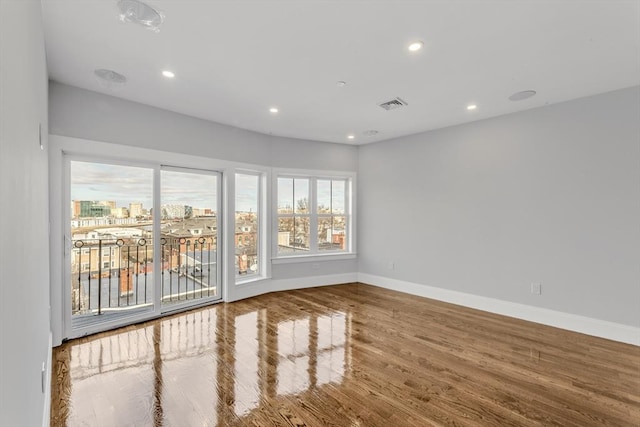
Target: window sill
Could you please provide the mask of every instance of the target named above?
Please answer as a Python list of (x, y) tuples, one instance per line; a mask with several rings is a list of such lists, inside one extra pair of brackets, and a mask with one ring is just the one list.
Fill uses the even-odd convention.
[(274, 258), (272, 258), (272, 264), (306, 263), (315, 262), (323, 262), (345, 260), (355, 259), (357, 257), (357, 253), (334, 253), (330, 254), (319, 254), (307, 255), (285, 256)]
[(263, 275), (259, 276), (247, 277), (240, 276), (236, 276), (235, 285), (236, 286), (240, 286), (247, 285), (256, 284), (263, 281), (270, 280), (270, 277), (262, 276)]

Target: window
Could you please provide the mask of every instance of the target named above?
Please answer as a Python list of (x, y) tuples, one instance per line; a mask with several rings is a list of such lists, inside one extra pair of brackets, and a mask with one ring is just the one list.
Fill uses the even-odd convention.
[(337, 177), (309, 176), (289, 176), (282, 174), (277, 177), (277, 235), (275, 239), (277, 243), (277, 257), (290, 257), (310, 255), (321, 255), (335, 253), (351, 253), (353, 249), (351, 217), (352, 177), (346, 176)]
[(256, 173), (245, 172), (235, 174), (235, 261), (236, 275), (244, 277), (259, 276), (261, 272), (260, 228), (262, 227), (261, 220), (260, 201), (261, 190), (260, 185), (261, 175)]
[(346, 218), (345, 213), (347, 181), (343, 179), (339, 180), (333, 180), (317, 179), (317, 203), (318, 225), (318, 248), (320, 251), (337, 250), (345, 251), (347, 242), (346, 237)]
[(304, 253), (310, 251), (310, 218), (311, 218), (309, 206), (309, 179), (305, 178), (288, 178), (278, 177), (278, 254)]

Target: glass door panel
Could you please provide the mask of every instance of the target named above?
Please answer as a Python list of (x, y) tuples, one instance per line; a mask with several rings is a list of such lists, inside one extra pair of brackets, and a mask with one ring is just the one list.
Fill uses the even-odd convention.
[(205, 300), (219, 299), (221, 295), (220, 288), (220, 253), (218, 249), (219, 188), (220, 182), (219, 174), (214, 172), (172, 168), (162, 168), (161, 173), (160, 229), (162, 258), (161, 271), (161, 302), (163, 307), (170, 309), (202, 303)]
[(153, 219), (151, 215), (153, 196), (153, 168), (148, 168), (71, 160), (70, 165), (70, 247), (68, 265), (70, 282), (70, 302), (72, 327), (80, 327), (146, 310), (152, 310), (154, 301), (153, 272)]

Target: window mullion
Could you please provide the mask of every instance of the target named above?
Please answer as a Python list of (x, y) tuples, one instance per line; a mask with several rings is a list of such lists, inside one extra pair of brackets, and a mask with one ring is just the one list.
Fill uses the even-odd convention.
[(318, 254), (318, 237), (317, 233), (318, 227), (317, 200), (316, 194), (317, 192), (317, 178), (309, 178), (310, 182), (309, 191), (310, 202), (309, 204), (310, 210), (310, 237), (310, 253), (314, 254)]

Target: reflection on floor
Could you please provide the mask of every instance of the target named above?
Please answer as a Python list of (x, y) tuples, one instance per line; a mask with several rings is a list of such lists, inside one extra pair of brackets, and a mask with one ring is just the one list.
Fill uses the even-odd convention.
[(640, 348), (359, 284), (351, 284), (264, 295), (235, 303), (217, 305), (65, 343), (55, 349), (51, 426), (272, 426), (386, 426), (465, 425), (640, 425)]

